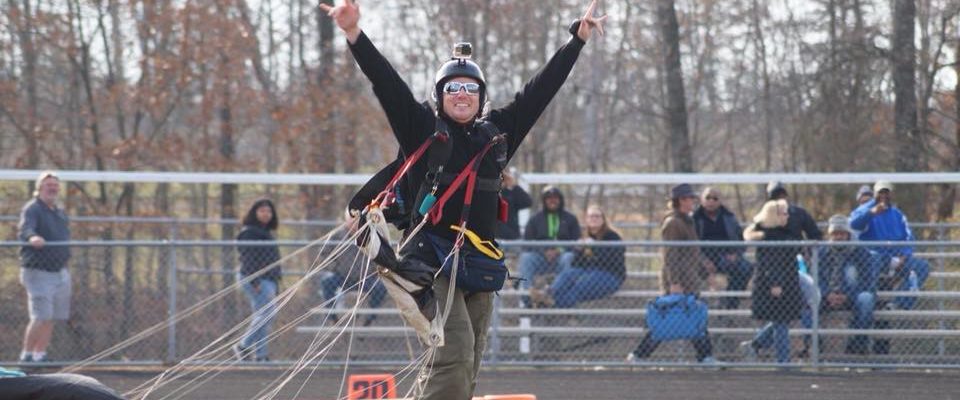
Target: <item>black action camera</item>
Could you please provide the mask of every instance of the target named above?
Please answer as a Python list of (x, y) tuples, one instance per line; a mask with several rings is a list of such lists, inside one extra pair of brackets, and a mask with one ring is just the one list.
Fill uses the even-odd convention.
[(472, 55), (472, 44), (468, 42), (461, 42), (455, 44), (453, 53), (453, 57), (460, 59), (470, 59)]

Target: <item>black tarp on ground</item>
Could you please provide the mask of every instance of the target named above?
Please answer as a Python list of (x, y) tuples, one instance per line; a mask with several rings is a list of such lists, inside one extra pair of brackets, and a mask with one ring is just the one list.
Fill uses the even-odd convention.
[(0, 399), (6, 400), (123, 400), (114, 391), (93, 378), (76, 374), (43, 374), (20, 377), (0, 378)]

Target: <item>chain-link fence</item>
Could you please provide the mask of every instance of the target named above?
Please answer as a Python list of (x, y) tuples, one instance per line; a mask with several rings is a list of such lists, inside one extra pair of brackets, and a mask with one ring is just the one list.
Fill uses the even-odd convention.
[[(913, 242), (908, 244), (855, 242), (620, 242), (504, 242), (513, 278), (496, 298), (486, 362), (493, 364), (578, 365), (587, 364), (622, 365), (629, 353), (634, 363), (667, 364), (717, 361), (730, 364), (781, 363), (785, 365), (960, 366), (960, 242)], [(173, 322), (172, 317), (234, 284), (244, 248), (252, 244), (235, 242), (121, 241), (71, 243), (68, 267), (72, 289), (70, 319), (58, 326), (48, 352), (51, 358), (65, 362), (84, 359), (149, 327), (167, 324), (158, 332), (104, 359), (111, 363), (179, 361), (222, 335), (239, 335), (252, 308), (242, 289), (233, 289), (187, 318)], [(357, 285), (356, 252), (347, 252), (338, 261), (303, 283), (277, 316), (272, 329), (285, 331), (269, 344), (273, 361), (293, 361), (300, 357), (315, 335), (338, 329), (333, 323), (353, 310), (358, 292), (342, 290)], [(351, 363), (406, 363), (420, 350), (413, 332), (404, 326), (390, 299), (381, 300), (375, 281), (368, 281), (365, 299), (356, 309), (357, 320), (346, 329), (355, 336), (349, 350), (346, 342), (331, 347), (324, 362), (343, 363), (349, 351)], [(0, 343), (2, 359), (15, 360), (30, 313), (22, 278), (18, 258), (22, 243), (4, 242), (0, 244), (0, 333), (11, 339)], [(316, 244), (276, 241), (281, 255), (297, 254), (282, 263), (281, 291), (297, 284), (307, 271), (327, 255)], [(63, 244), (48, 243), (47, 250)], [(665, 288), (675, 296), (662, 296)]]

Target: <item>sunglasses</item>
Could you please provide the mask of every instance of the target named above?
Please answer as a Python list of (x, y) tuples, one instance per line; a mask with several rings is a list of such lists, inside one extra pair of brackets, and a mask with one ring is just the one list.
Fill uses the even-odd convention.
[(706, 196), (705, 199), (707, 200), (718, 201), (719, 199), (718, 197), (714, 196)]
[(450, 81), (445, 84), (443, 88), (444, 93), (454, 95), (458, 93), (463, 89), (465, 89), (468, 95), (479, 95), (480, 91), (480, 85), (477, 83), (467, 83), (454, 81)]

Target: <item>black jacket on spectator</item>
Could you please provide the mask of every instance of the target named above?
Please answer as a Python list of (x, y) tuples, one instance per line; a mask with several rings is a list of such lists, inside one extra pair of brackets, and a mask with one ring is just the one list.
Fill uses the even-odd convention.
[[(572, 265), (573, 267), (591, 270), (601, 270), (606, 271), (616, 276), (622, 282), (625, 278), (625, 246), (583, 246), (576, 249), (576, 257)], [(622, 241), (620, 235), (611, 230), (607, 230), (601, 238), (593, 238), (597, 241)]]
[[(240, 272), (245, 277), (258, 271), (280, 259), (280, 254), (279, 247), (275, 244), (269, 244), (265, 245), (242, 245), (238, 246), (238, 250), (240, 259)], [(261, 226), (255, 225), (245, 225), (237, 237), (237, 241), (276, 241), (270, 231)], [(279, 282), (281, 278), (281, 265), (276, 265), (267, 272), (260, 276), (259, 279), (269, 279)], [(258, 281), (255, 279), (252, 283)]]
[[(532, 217), (528, 221), (524, 234), (524, 239), (530, 241), (543, 241), (558, 240), (562, 241), (579, 240), (581, 229), (576, 216), (564, 210), (564, 198), (560, 193), (560, 203), (557, 212), (559, 216), (559, 225), (556, 237), (551, 237), (548, 233), (548, 226), (546, 205), (542, 204), (543, 209)], [(541, 247), (533, 249), (544, 250), (545, 248)]]
[[(723, 206), (720, 206), (717, 211), (716, 223), (722, 227), (722, 233), (719, 237), (711, 236), (706, 236), (705, 224), (713, 223), (702, 206), (696, 209), (693, 214), (694, 225), (699, 239), (703, 241), (743, 241), (743, 233), (738, 220), (735, 215)], [(721, 265), (721, 260), (724, 255), (729, 254), (740, 254), (745, 251), (745, 247), (717, 247), (701, 246), (702, 253), (715, 265)]]
[(519, 210), (529, 208), (532, 204), (532, 200), (529, 194), (520, 186), (514, 186), (513, 188), (501, 190), (501, 196), (508, 205), (508, 217), (506, 223), (498, 223), (496, 235), (497, 239), (512, 240), (520, 239), (520, 230), (518, 212)]
[[(780, 246), (778, 247), (757, 247), (756, 254), (756, 265), (752, 295), (752, 316), (757, 319), (768, 321), (789, 322), (800, 318), (804, 303), (802, 293), (800, 288), (796, 257), (800, 252), (802, 248), (791, 246)], [(782, 227), (774, 228), (764, 228), (757, 225), (755, 229), (764, 233), (763, 241), (790, 241), (799, 240), (787, 229)], [(781, 286), (782, 294), (778, 297), (774, 297), (770, 291), (773, 286)]]
[[(22, 209), (18, 227), (18, 238), (26, 243), (31, 236), (40, 236), (47, 242), (70, 242), (69, 219), (60, 208), (50, 208), (38, 198), (34, 198), (26, 203)], [(56, 272), (65, 267), (70, 257), (70, 250), (68, 246), (46, 245), (38, 249), (26, 244), (20, 250), (21, 267)]]
[(823, 234), (817, 226), (815, 221), (805, 209), (791, 203), (788, 209), (789, 214), (786, 229), (790, 232), (792, 239), (788, 240), (795, 240), (799, 241), (804, 240), (803, 234), (806, 233), (806, 240), (822, 240)]

